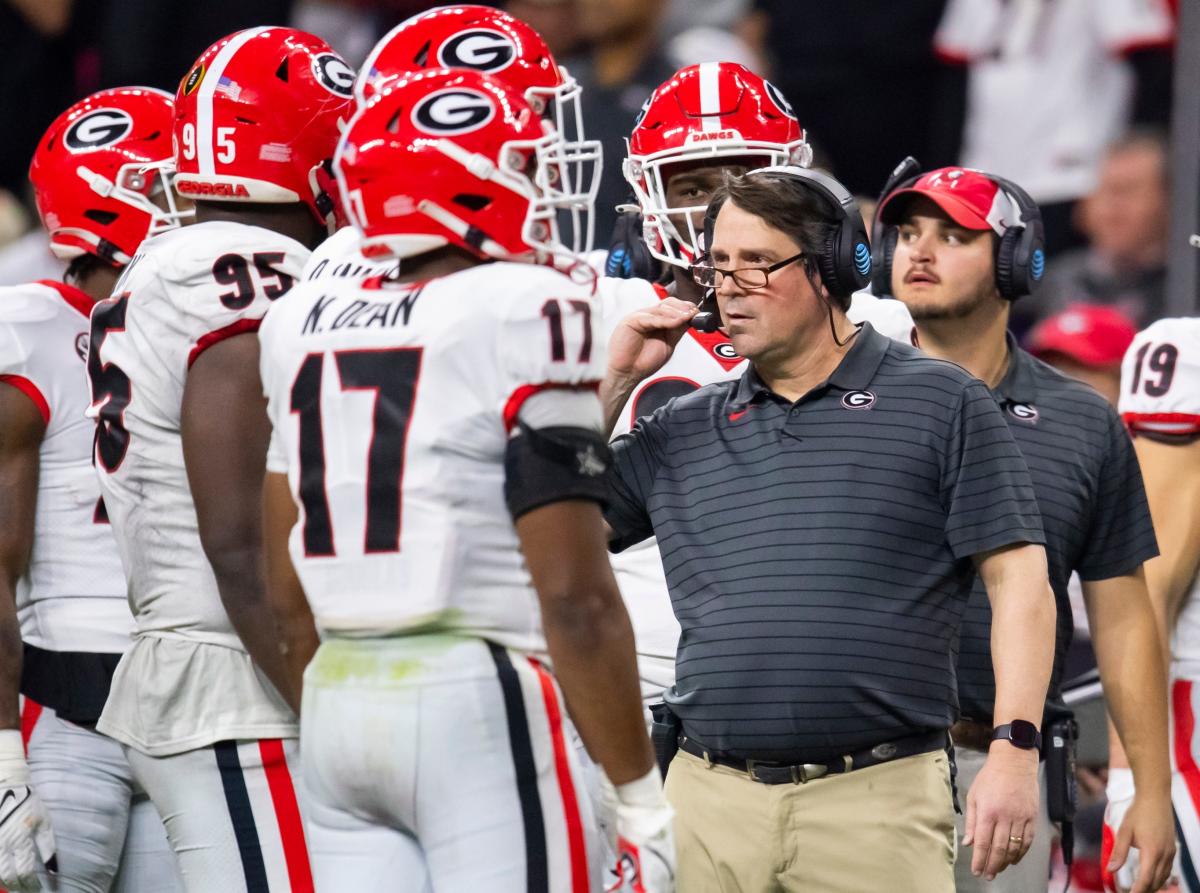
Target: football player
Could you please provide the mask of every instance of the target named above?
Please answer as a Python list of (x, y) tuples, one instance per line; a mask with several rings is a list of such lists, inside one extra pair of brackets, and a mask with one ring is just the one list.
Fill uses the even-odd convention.
[[(789, 103), (776, 87), (738, 63), (716, 62), (684, 67), (649, 97), (632, 131), (623, 171), (637, 198), (642, 232), (630, 228), (637, 215), (626, 215), (619, 226), (626, 236), (611, 247), (599, 287), (605, 340), (628, 314), (654, 306), (668, 294), (701, 305), (706, 295), (691, 277), (690, 266), (699, 257), (704, 213), (710, 197), (726, 175), (764, 166), (792, 164), (808, 167), (812, 151)], [(657, 543), (652, 537), (611, 559), (636, 632), (643, 700), (656, 702), (674, 682), (679, 626), (671, 607)], [(664, 367), (638, 386), (619, 414), (613, 436), (628, 432), (635, 421), (674, 398), (710, 383), (741, 376), (746, 366), (722, 331), (689, 329)], [(870, 321), (881, 332), (909, 344), (914, 323), (903, 304), (858, 292), (853, 297), (848, 316), (854, 322)], [(670, 273), (666, 287), (637, 276), (655, 278), (660, 262)], [(715, 312), (715, 301), (702, 304)]]
[[(1184, 893), (1200, 893), (1200, 739), (1197, 735), (1200, 687), (1200, 539), (1200, 318), (1160, 319), (1135, 337), (1123, 360), (1119, 409), (1134, 439), (1158, 539), (1160, 556), (1146, 564), (1147, 586), (1170, 640), (1170, 683), (1172, 795), (1178, 842), (1175, 872)], [(1107, 889), (1124, 891), (1132, 887), (1137, 871), (1136, 850), (1122, 864), (1119, 851), (1116, 866), (1109, 865), (1114, 841), (1134, 795), (1133, 775), (1120, 754), (1115, 752), (1109, 774), (1104, 853)]]
[[(413, 16), (396, 26), (377, 43), (364, 62), (354, 82), (354, 99), (360, 108), (378, 92), (380, 84), (397, 75), (435, 68), (470, 68), (491, 74), (520, 92), (535, 112), (552, 123), (567, 141), (565, 150), (575, 157), (563, 171), (576, 179), (589, 175), (589, 168), (600, 166), (599, 144), (583, 142), (582, 117), (579, 102), (580, 88), (564, 67), (559, 67), (544, 40), (527, 24), (500, 10), (480, 5), (462, 4), (438, 8)], [(305, 268), (304, 279), (328, 277), (361, 279), (386, 272), (386, 265), (361, 255), (359, 234), (353, 226), (345, 226), (316, 248)], [(575, 249), (590, 241), (592, 235), (580, 226), (591, 218), (573, 217)]]
[[(177, 206), (167, 178), (173, 105), (171, 95), (145, 87), (100, 91), (73, 105), (53, 122), (37, 146), (30, 170), (37, 208), (54, 254), (69, 264), (63, 281), (42, 281), (0, 289), (0, 886), (15, 892), (51, 888), (41, 864), (57, 865), (57, 888), (92, 892), (177, 890), (179, 882), (158, 814), (135, 779), (118, 743), (94, 731), (118, 658), (129, 646), (133, 627), (122, 569), (91, 462), (93, 427), (86, 419), (88, 318), (95, 301), (104, 299), (146, 235), (174, 229), (186, 213)], [(25, 696), (23, 715), (18, 719), (18, 688)], [(19, 727), (29, 736), (27, 764)]]
[(92, 313), (90, 414), (97, 420), (95, 463), (127, 573), (138, 628), (133, 646), (121, 659), (98, 728), (123, 744), (134, 771), (161, 813), (188, 891), (311, 891), (312, 881), (292, 774), (298, 732), (261, 573), (261, 485), (269, 430), (258, 375), (257, 329), (269, 305), (297, 281), (311, 248), (329, 231), (334, 203), (320, 185), (350, 101), (353, 72), (322, 40), (294, 29), (270, 27), (240, 31), (211, 45), (183, 78), (176, 94), (174, 128), (176, 189), (196, 201), (196, 224), (146, 240), (106, 301)]
[[(274, 601), (311, 606), (324, 641), (303, 676), (302, 738), (314, 869), (319, 889), (388, 890), (403, 876), (412, 889), (582, 892), (599, 887), (599, 843), (576, 757), (564, 726), (567, 708), (591, 752), (614, 784), (622, 866), (630, 890), (672, 890), (671, 818), (639, 712), (632, 634), (606, 556), (601, 515), (608, 455), (595, 388), (604, 370), (604, 343), (595, 335), (590, 267), (559, 235), (559, 217), (591, 211), (596, 182), (570, 182), (571, 156), (561, 136), (514, 87), (479, 71), (439, 69), (391, 80), (357, 113), (344, 134), (334, 166), (365, 256), (401, 259), (399, 276), (304, 282), (274, 307), (261, 331), (263, 379), (274, 429), (265, 494), (268, 562)], [(536, 655), (549, 652), (555, 673)]]

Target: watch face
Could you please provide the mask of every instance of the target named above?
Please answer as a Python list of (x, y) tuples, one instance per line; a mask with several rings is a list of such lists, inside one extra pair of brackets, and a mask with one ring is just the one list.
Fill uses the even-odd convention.
[(1014, 720), (1010, 725), (1010, 739), (1014, 745), (1027, 749), (1031, 749), (1037, 747), (1039, 734), (1036, 726), (1031, 722), (1020, 720)]

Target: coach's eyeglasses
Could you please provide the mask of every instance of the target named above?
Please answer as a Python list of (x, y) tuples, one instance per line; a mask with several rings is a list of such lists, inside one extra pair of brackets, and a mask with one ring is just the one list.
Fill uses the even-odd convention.
[(727, 276), (733, 279), (735, 284), (744, 290), (754, 290), (764, 288), (768, 285), (770, 274), (804, 257), (806, 253), (800, 252), (793, 256), (766, 267), (754, 267), (731, 270), (720, 269), (714, 266), (697, 264), (690, 267), (693, 280), (701, 287), (719, 289)]

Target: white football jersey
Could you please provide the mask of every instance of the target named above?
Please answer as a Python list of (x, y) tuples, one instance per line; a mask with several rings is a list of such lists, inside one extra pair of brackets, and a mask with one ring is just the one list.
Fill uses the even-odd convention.
[[(673, 685), (680, 627), (671, 607), (660, 551), (653, 536), (610, 557), (635, 633), (643, 699), (649, 702), (660, 700), (663, 690)], [(649, 415), (672, 399), (714, 382), (741, 377), (747, 365), (735, 352), (728, 338), (719, 332), (708, 334), (689, 329), (664, 367), (636, 387), (612, 430), (614, 438), (629, 431), (638, 417)], [(622, 319), (630, 313), (655, 304), (669, 293), (662, 287), (643, 280), (602, 278), (598, 286), (605, 338), (609, 338)], [(905, 344), (911, 343), (914, 324), (906, 305), (895, 299), (880, 299), (864, 291), (853, 294), (847, 317), (855, 323), (870, 322), (876, 330)]]
[(228, 337), (256, 331), (272, 300), (287, 292), (300, 275), (309, 250), (292, 239), (266, 229), (224, 221), (199, 223), (145, 240), (117, 284), (113, 297), (97, 306), (92, 318), (92, 404), (88, 412), (97, 422), (95, 462), (129, 582), (130, 600), (137, 622), (137, 640), (118, 668), (99, 728), (103, 732), (150, 755), (166, 755), (225, 739), (292, 736), (296, 733), (294, 716), (247, 655), (223, 608), (213, 573), (203, 551), (182, 453), (181, 405), (189, 367), (206, 349)]
[(0, 380), (25, 392), (40, 410), (47, 424), (40, 448), (34, 543), (28, 571), (17, 583), (16, 600), (23, 641), (45, 650), (117, 653), (129, 648), (133, 626), (117, 545), (100, 501), (100, 488), (90, 462), (94, 427), (85, 416), (88, 400), (86, 361), (91, 298), (71, 285), (48, 280), (0, 289)]
[[(1119, 410), (1131, 432), (1173, 435), (1200, 435), (1200, 318), (1172, 318), (1157, 321), (1138, 334), (1123, 358)], [(1200, 579), (1194, 581), (1177, 621), (1172, 636), (1172, 658), (1178, 675), (1188, 678), (1200, 678)]]
[[(289, 541), (292, 558), (321, 631), (346, 636), (377, 636), (416, 628), (474, 635), (524, 651), (544, 651), (538, 604), (504, 497), (506, 443), (525, 399), (550, 389), (594, 390), (605, 371), (605, 340), (592, 333), (596, 321), (590, 291), (548, 268), (495, 262), (422, 283), (400, 285), (380, 280), (314, 280), (303, 283), (275, 306), (260, 332), (263, 383), (275, 432), (267, 468), (287, 475), (302, 514)], [(575, 423), (539, 418), (539, 425)]]
[(381, 261), (367, 258), (360, 252), (361, 236), (355, 226), (345, 226), (335, 232), (314, 249), (305, 266), (301, 277), (302, 281), (336, 279), (361, 281), (376, 276), (393, 274), (398, 271), (399, 261)]

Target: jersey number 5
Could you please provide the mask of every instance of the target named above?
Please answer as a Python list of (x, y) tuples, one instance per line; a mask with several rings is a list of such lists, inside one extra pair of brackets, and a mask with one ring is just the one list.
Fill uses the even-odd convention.
[[(374, 392), (372, 431), (367, 458), (364, 552), (368, 553), (399, 552), (401, 527), (401, 489), (406, 441), (420, 372), (422, 348), (397, 348), (393, 349), (337, 351), (333, 354), (342, 390), (366, 390)], [(303, 540), (307, 556), (334, 556), (335, 548), (326, 485), (325, 444), (320, 400), (325, 354), (309, 354), (301, 364), (290, 393), (290, 410), (299, 417), (299, 496), (304, 509)]]
[[(1167, 343), (1161, 344), (1156, 347), (1148, 343), (1140, 348), (1135, 356), (1135, 365), (1131, 393), (1137, 394), (1140, 386), (1147, 395), (1158, 398), (1166, 395), (1170, 388), (1174, 378), (1178, 356), (1178, 350), (1175, 345)], [(1147, 365), (1154, 377), (1148, 374), (1143, 378), (1143, 365)]]
[(124, 425), (124, 413), (131, 399), (131, 383), (125, 372), (113, 363), (104, 363), (101, 358), (104, 342), (111, 332), (124, 331), (129, 292), (112, 299), (98, 303), (92, 313), (91, 320), (90, 347), (87, 363), (88, 374), (92, 385), (93, 407), (97, 408), (97, 426), (95, 438), (95, 453), (103, 466), (110, 474), (118, 469), (128, 449), (130, 436)]

